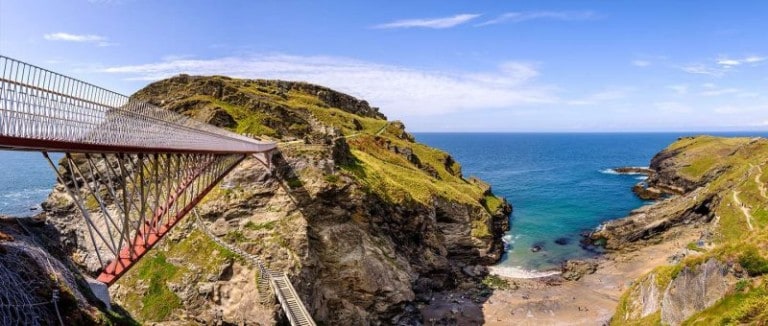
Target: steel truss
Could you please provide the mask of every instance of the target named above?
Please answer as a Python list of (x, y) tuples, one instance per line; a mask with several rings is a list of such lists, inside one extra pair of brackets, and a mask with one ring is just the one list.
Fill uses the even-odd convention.
[[(42, 152), (82, 214), (86, 222), (88, 234), (102, 268), (99, 280), (111, 285), (154, 245), (182, 218), (230, 171), (248, 155), (252, 155), (267, 165), (277, 143), (262, 141), (228, 131), (82, 81), (0, 55), (0, 148)], [(58, 169), (47, 152), (66, 152)]]
[[(151, 248), (203, 198), (223, 177), (245, 158), (245, 154), (173, 154), (169, 153), (135, 154), (119, 153), (115, 154), (67, 153), (60, 163), (62, 169), (57, 169), (47, 152), (43, 152), (45, 157), (72, 198), (85, 219), (90, 239), (102, 268), (97, 280), (111, 285), (145, 254)], [(106, 248), (107, 254), (100, 252), (99, 248)]]

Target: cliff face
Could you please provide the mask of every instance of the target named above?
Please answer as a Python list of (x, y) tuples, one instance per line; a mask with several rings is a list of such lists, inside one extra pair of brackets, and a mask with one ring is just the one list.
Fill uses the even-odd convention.
[(43, 225), (30, 218), (16, 218), (0, 216), (0, 325), (57, 325), (61, 323), (69, 325), (134, 324), (131, 320), (116, 313), (105, 313), (105, 307), (96, 299), (90, 296), (87, 283), (74, 268), (70, 268), (70, 264), (60, 251), (56, 239), (58, 232), (49, 226)]
[(764, 308), (768, 300), (768, 187), (768, 173), (762, 173), (768, 162), (768, 140), (760, 138), (720, 138), (703, 136), (682, 138), (654, 157), (650, 166), (654, 171), (647, 184), (675, 195), (639, 209), (626, 218), (607, 222), (590, 237), (604, 242), (607, 248), (621, 252), (629, 252), (645, 244), (676, 240), (679, 234), (692, 231), (700, 236), (696, 242), (679, 244), (679, 254), (669, 257), (667, 265), (659, 266), (635, 283), (626, 291), (612, 320), (612, 324), (664, 324), (677, 325), (691, 323), (714, 324), (759, 324), (768, 322), (768, 312)]
[[(478, 279), (483, 273), (468, 275), (461, 269), (495, 263), (502, 255), (501, 235), (508, 229), (509, 203), (493, 195), (489, 186), (478, 180), (462, 178), (460, 165), (447, 154), (416, 142), (400, 122), (387, 122), (384, 116), (365, 102), (323, 87), (300, 83), (208, 77), (179, 76), (149, 85), (133, 97), (245, 134), (283, 141), (270, 169), (253, 159), (245, 159), (199, 206), (200, 222), (188, 217), (111, 289), (114, 299), (142, 321), (182, 321), (202, 323), (275, 323), (275, 304), (261, 304), (263, 295), (256, 286), (257, 272), (247, 261), (212, 241), (205, 232), (260, 258), (273, 270), (287, 272), (315, 320), (327, 324), (411, 324), (422, 319), (417, 308), (428, 303), (434, 293), (459, 289), (470, 294), (483, 290)], [(45, 209), (58, 212), (60, 222), (75, 213), (60, 190), (51, 196)], [(82, 241), (69, 241), (76, 260), (85, 265), (90, 254)], [(70, 226), (78, 220), (73, 219), (59, 227), (72, 239), (83, 238), (83, 230)]]

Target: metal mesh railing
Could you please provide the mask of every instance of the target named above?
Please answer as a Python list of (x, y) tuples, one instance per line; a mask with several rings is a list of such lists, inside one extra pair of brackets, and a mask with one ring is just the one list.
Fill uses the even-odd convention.
[(200, 122), (174, 112), (143, 102), (132, 100), (128, 97), (94, 85), (0, 55), (0, 139), (0, 146), (36, 150), (61, 151), (136, 152), (191, 152), (244, 153), (265, 152), (275, 148), (275, 143), (259, 141)]

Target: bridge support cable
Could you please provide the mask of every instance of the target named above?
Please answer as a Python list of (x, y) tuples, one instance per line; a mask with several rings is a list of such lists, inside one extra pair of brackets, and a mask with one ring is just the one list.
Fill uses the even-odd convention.
[(221, 155), (217, 154), (107, 154), (99, 156), (79, 153), (67, 153), (58, 167), (44, 151), (44, 156), (56, 173), (58, 178), (86, 221), (87, 229), (93, 249), (102, 267), (98, 280), (109, 285), (113, 283), (133, 265), (177, 223), (230, 171), (245, 158), (244, 154)]

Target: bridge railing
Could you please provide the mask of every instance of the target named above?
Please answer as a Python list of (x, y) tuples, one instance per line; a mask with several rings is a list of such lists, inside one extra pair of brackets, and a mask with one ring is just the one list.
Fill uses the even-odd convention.
[(22, 149), (56, 151), (126, 152), (175, 152), (246, 153), (265, 152), (276, 148), (274, 143), (259, 141), (221, 129), (145, 102), (133, 100), (128, 97), (88, 83), (0, 55), (0, 143), (4, 147)]

